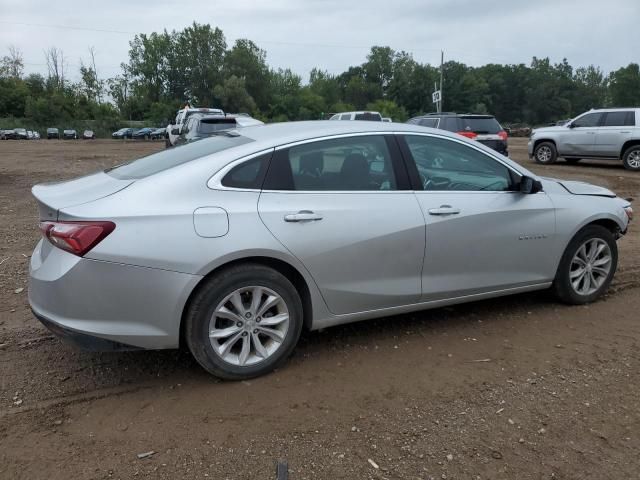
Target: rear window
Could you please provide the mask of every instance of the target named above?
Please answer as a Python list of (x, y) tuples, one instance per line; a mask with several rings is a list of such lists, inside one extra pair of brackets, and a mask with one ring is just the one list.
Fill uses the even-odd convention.
[(246, 144), (255, 141), (247, 137), (236, 134), (237, 135), (224, 135), (216, 136), (162, 151), (104, 171), (117, 179), (140, 179), (166, 170), (214, 153)]
[(502, 130), (501, 126), (494, 117), (459, 117), (460, 130), (474, 132), (480, 134), (496, 134)]
[(419, 120), (419, 125), (422, 126), (433, 128), (437, 128), (439, 120), (438, 118), (424, 118)]
[(606, 116), (604, 121), (603, 126), (635, 126), (635, 118), (634, 112), (630, 111), (619, 111), (617, 112), (610, 112), (606, 113)]
[(201, 120), (198, 130), (199, 133), (208, 134), (223, 130), (226, 130), (235, 128), (237, 124), (235, 119), (231, 118), (226, 118), (222, 119), (207, 119)]
[(382, 117), (379, 113), (363, 112), (364, 113), (359, 113), (355, 114), (355, 120), (376, 121), (382, 121)]

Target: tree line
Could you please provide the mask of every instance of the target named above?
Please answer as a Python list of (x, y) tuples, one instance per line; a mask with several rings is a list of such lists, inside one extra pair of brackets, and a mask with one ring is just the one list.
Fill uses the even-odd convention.
[[(176, 110), (187, 102), (194, 105), (220, 107), (229, 112), (244, 112), (266, 121), (321, 119), (333, 112), (368, 109), (379, 111), (397, 121), (434, 110), (431, 94), (440, 77), (439, 66), (416, 62), (410, 53), (381, 46), (372, 47), (363, 63), (338, 74), (331, 74), (321, 68), (314, 68), (306, 80), (289, 69), (269, 68), (266, 52), (249, 39), (239, 39), (229, 46), (220, 28), (194, 23), (183, 30), (137, 35), (130, 42), (128, 61), (121, 64), (121, 73), (111, 78), (101, 78), (96, 67), (95, 51), (90, 47), (86, 60), (82, 59), (76, 81), (69, 80), (67, 59), (61, 49), (54, 47), (44, 51), (48, 74), (24, 74), (24, 61), (19, 49), (12, 47), (0, 61), (0, 118), (20, 119), (41, 126), (66, 124), (91, 119), (106, 130), (115, 128), (125, 120), (145, 121), (154, 125), (164, 125), (174, 117)], [(633, 63), (606, 74), (596, 65), (574, 68), (565, 60), (554, 64), (547, 58), (533, 58), (530, 64), (491, 64), (475, 67), (451, 60), (444, 64), (444, 111), (492, 113), (502, 122), (539, 125), (574, 116), (589, 109), (610, 106), (640, 106), (640, 72), (638, 64)]]

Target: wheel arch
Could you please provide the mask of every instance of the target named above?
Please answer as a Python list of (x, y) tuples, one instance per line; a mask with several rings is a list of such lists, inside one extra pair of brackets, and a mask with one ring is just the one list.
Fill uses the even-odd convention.
[(551, 143), (555, 146), (557, 151), (557, 146), (556, 141), (550, 138), (539, 138), (541, 139), (536, 139), (534, 142), (533, 149), (537, 148), (538, 146), (539, 145), (544, 142)]
[(303, 308), (303, 326), (308, 330), (312, 329), (313, 319), (313, 303), (311, 291), (308, 282), (299, 270), (288, 262), (281, 259), (270, 256), (260, 255), (255, 255), (229, 260), (217, 266), (202, 277), (192, 290), (187, 299), (184, 305), (181, 316), (179, 333), (180, 339), (180, 346), (184, 345), (184, 329), (186, 324), (185, 319), (188, 309), (194, 296), (210, 278), (217, 275), (234, 266), (245, 264), (257, 264), (269, 267), (279, 272), (292, 282), (301, 299)]
[(634, 139), (632, 140), (627, 140), (623, 145), (619, 154), (619, 157), (621, 160), (624, 154), (630, 147), (640, 145), (640, 139)]

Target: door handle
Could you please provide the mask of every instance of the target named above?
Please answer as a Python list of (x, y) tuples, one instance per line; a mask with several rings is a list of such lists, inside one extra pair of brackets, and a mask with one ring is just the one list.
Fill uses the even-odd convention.
[(312, 211), (308, 210), (302, 210), (297, 213), (293, 214), (288, 214), (284, 216), (284, 221), (289, 222), (296, 222), (317, 221), (322, 220), (323, 216)]
[(621, 131), (618, 133), (623, 134), (628, 134), (632, 132), (630, 131)]
[(596, 133), (595, 131), (587, 131), (584, 133), (588, 134), (592, 134), (592, 135)]
[(447, 215), (458, 214), (462, 211), (460, 209), (451, 207), (450, 205), (442, 205), (438, 208), (429, 209), (428, 212), (431, 215)]

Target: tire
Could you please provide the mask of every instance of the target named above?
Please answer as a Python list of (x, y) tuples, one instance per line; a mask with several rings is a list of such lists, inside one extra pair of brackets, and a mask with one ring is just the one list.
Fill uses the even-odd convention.
[(542, 142), (535, 147), (533, 154), (535, 161), (542, 164), (554, 164), (557, 160), (557, 151), (554, 143), (544, 141), (546, 142)]
[(633, 145), (627, 149), (624, 153), (622, 158), (624, 167), (629, 170), (634, 171), (640, 171), (640, 145)]
[[(588, 225), (576, 234), (567, 247), (561, 259), (552, 288), (559, 299), (564, 303), (578, 305), (592, 302), (602, 295), (609, 286), (617, 268), (618, 256), (617, 246), (614, 236), (610, 230), (599, 225)], [(578, 274), (581, 264), (591, 265), (586, 274)], [(597, 257), (592, 260), (588, 260), (593, 247), (596, 252), (602, 247), (602, 249)], [(587, 263), (583, 260), (577, 261), (577, 257), (587, 258)], [(609, 261), (606, 263), (602, 263), (608, 255)], [(590, 283), (596, 278), (596, 286)], [(584, 257), (580, 252), (584, 246)]]
[[(301, 299), (296, 289), (284, 275), (268, 267), (258, 264), (245, 264), (231, 267), (212, 277), (197, 290), (190, 302), (185, 317), (185, 340), (196, 361), (206, 370), (217, 377), (229, 380), (242, 380), (266, 374), (282, 364), (291, 353), (297, 344), (303, 326), (303, 311)], [(256, 287), (260, 289), (261, 302), (253, 309), (253, 298)], [(277, 302), (261, 312), (268, 302), (275, 298)], [(210, 337), (210, 332), (218, 332), (218, 337)], [(269, 324), (266, 319), (274, 319)]]
[(165, 148), (171, 148), (172, 146), (170, 141), (169, 138), (165, 138)]
[(577, 164), (582, 159), (576, 158), (567, 158), (565, 159), (566, 163), (573, 165)]

